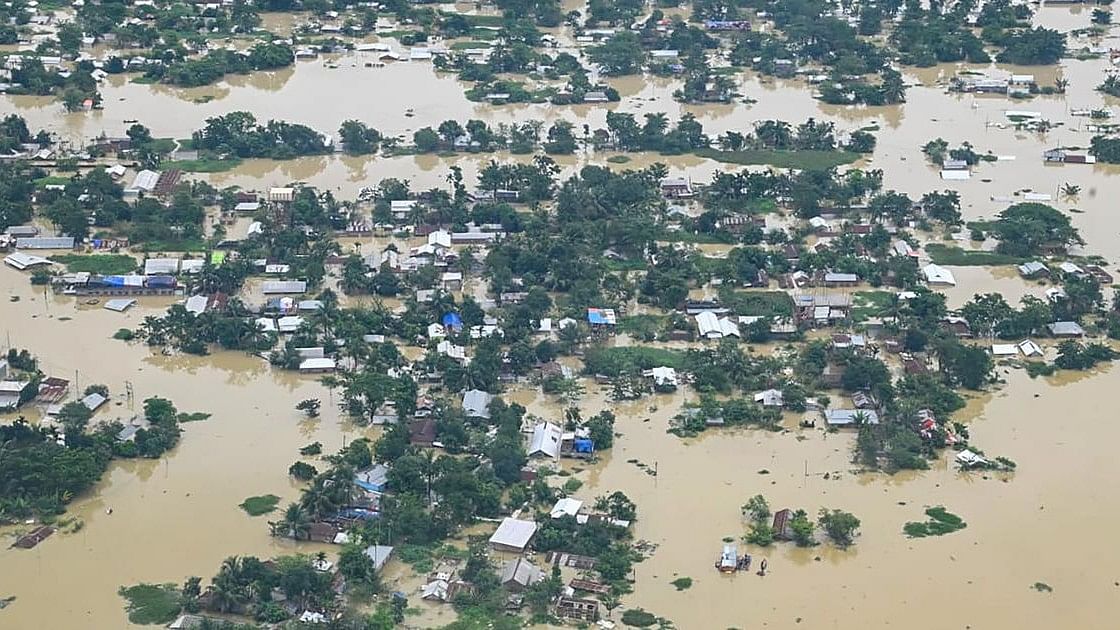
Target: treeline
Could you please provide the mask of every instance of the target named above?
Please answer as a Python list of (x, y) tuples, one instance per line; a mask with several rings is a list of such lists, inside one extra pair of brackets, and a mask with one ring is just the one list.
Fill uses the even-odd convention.
[(176, 86), (193, 87), (211, 84), (222, 79), (226, 74), (247, 74), (253, 71), (278, 69), (292, 65), (295, 60), (294, 52), (289, 46), (272, 43), (258, 43), (245, 53), (221, 49), (210, 52), (201, 57), (184, 59), (167, 64), (159, 63), (152, 63), (145, 66), (145, 77), (152, 80), (166, 82)]
[[(546, 129), (539, 121), (493, 127), (480, 120), (470, 120), (465, 125), (453, 120), (445, 120), (436, 128), (424, 127), (413, 133), (415, 150), (424, 153), (443, 151), (489, 152), (507, 149), (514, 153), (528, 153), (539, 148), (550, 154), (571, 154), (581, 146), (590, 146), (597, 149), (629, 152), (652, 151), (667, 155), (677, 155), (709, 148), (714, 144), (694, 115), (687, 113), (673, 124), (664, 113), (646, 113), (640, 123), (633, 113), (607, 112), (606, 127), (592, 131), (586, 124), (581, 135), (570, 122), (559, 120)], [(868, 131), (858, 130), (850, 134), (846, 142), (841, 143), (833, 123), (810, 119), (796, 127), (785, 121), (769, 120), (757, 122), (753, 130), (746, 132), (730, 131), (717, 139), (716, 144), (726, 151), (736, 152), (748, 149), (761, 149), (775, 151), (812, 151), (827, 152), (844, 150), (862, 153), (873, 152), (876, 138)]]
[(205, 128), (192, 134), (193, 144), (196, 149), (223, 157), (288, 159), (299, 156), (326, 154), (331, 150), (329, 138), (305, 125), (272, 120), (262, 126), (250, 112), (239, 111), (206, 120)]
[(31, 426), (22, 418), (0, 428), (0, 444), (4, 444), (3, 455), (0, 459), (0, 523), (13, 522), (31, 517), (47, 518), (63, 513), (66, 504), (96, 483), (104, 473), (112, 457), (134, 457), (157, 458), (177, 444), (180, 436), (179, 420), (181, 416), (171, 402), (161, 398), (150, 398), (144, 401), (144, 418), (147, 424), (126, 441), (120, 438), (124, 425), (117, 421), (99, 424), (91, 428), (87, 427), (92, 414), (80, 401), (64, 405), (60, 418), (65, 428), (65, 440), (54, 430)]
[[(1025, 65), (1047, 65), (1056, 63), (1064, 56), (1066, 49), (1065, 36), (1058, 31), (1039, 27), (1031, 27), (1032, 10), (1027, 4), (1013, 4), (1008, 0), (996, 0), (984, 3), (976, 18), (975, 27), (969, 27), (968, 16), (977, 4), (971, 2), (961, 2), (946, 8), (936, 4), (927, 10), (917, 3), (907, 3), (901, 14), (901, 20), (891, 33), (890, 41), (902, 55), (903, 64), (919, 66), (930, 66), (940, 63), (966, 61), (972, 63), (987, 63), (992, 60), (985, 45), (1000, 49), (996, 55), (998, 62)], [(874, 29), (876, 34), (881, 26), (877, 21)]]

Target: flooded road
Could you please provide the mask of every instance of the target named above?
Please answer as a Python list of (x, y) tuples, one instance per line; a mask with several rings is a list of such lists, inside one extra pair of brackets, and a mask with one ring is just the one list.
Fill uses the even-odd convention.
[[(851, 628), (902, 626), (915, 629), (1109, 627), (1120, 612), (1120, 549), (1112, 541), (1120, 494), (1110, 482), (1120, 429), (1105, 410), (1120, 380), (1116, 369), (1074, 379), (1032, 380), (1013, 370), (1004, 389), (969, 406), (973, 443), (1018, 462), (1018, 471), (1008, 479), (960, 473), (941, 460), (930, 471), (892, 476), (849, 474), (852, 435), (795, 429), (780, 434), (753, 430), (715, 431), (684, 440), (664, 432), (669, 420), (692, 393), (614, 405), (621, 437), (599, 464), (575, 475), (586, 483), (576, 496), (585, 500), (621, 488), (640, 506), (634, 535), (660, 545), (653, 557), (637, 565), (635, 593), (624, 598), (623, 609), (640, 606), (674, 621), (678, 628), (764, 627)], [(187, 137), (209, 117), (240, 109), (333, 133), (344, 119), (357, 118), (393, 136), (454, 119), (478, 118), (494, 124), (562, 118), (600, 128), (608, 111), (695, 113), (711, 136), (765, 119), (828, 119), (844, 130), (878, 124), (876, 153), (860, 167), (883, 169), (886, 186), (917, 198), (929, 190), (957, 190), (966, 220), (993, 216), (1008, 204), (992, 200), (1026, 190), (1051, 194), (1088, 241), (1083, 251), (1120, 261), (1120, 224), (1113, 202), (1120, 193), (1120, 167), (1105, 165), (1044, 166), (1041, 151), (1060, 145), (1087, 146), (1092, 135), (1070, 108), (1120, 107), (1120, 101), (1095, 92), (1108, 60), (1064, 61), (1060, 68), (1006, 68), (1035, 74), (1044, 86), (1060, 76), (1069, 81), (1068, 94), (1023, 100), (944, 93), (944, 83), (964, 66), (948, 65), (908, 71), (907, 104), (895, 107), (836, 107), (813, 101), (805, 84), (741, 75), (741, 92), (758, 103), (708, 107), (683, 106), (671, 100), (675, 80), (634, 77), (611, 80), (624, 100), (608, 106), (480, 105), (466, 101), (460, 82), (423, 64), (401, 62), (370, 69), (356, 52), (328, 70), (322, 59), (191, 90), (133, 84), (118, 76), (103, 88), (105, 111), (67, 115), (55, 101), (31, 97), (0, 97), (0, 109), (25, 116), (31, 129), (47, 128), (75, 141), (123, 133), (126, 119), (140, 119), (158, 137)], [(166, 308), (166, 301), (147, 300), (123, 315), (44, 295), (30, 287), (24, 274), (0, 268), (0, 327), (13, 344), (41, 356), (48, 374), (109, 385), (115, 404), (94, 420), (132, 415), (121, 394), (132, 384), (135, 409), (149, 395), (170, 398), (181, 410), (213, 413), (209, 420), (185, 425), (180, 445), (160, 461), (116, 462), (94, 491), (72, 503), (69, 513), (85, 523), (76, 534), (57, 534), (32, 551), (0, 550), (0, 595), (18, 598), (0, 614), (0, 628), (37, 629), (127, 627), (118, 586), (141, 582), (180, 582), (189, 575), (212, 576), (226, 555), (314, 552), (320, 547), (269, 538), (265, 517), (250, 518), (236, 506), (250, 495), (281, 494), (281, 507), (299, 493), (285, 473), (303, 445), (319, 440), (328, 454), (366, 431), (341, 420), (327, 390), (312, 379), (272, 370), (264, 361), (237, 353), (168, 358), (109, 337)], [(410, 179), (414, 190), (441, 185), (450, 165), (462, 166), (468, 183), (490, 159), (529, 160), (529, 156), (463, 155), (448, 159), (432, 155), (387, 158), (317, 157), (287, 161), (249, 160), (230, 172), (201, 176), (218, 186), (266, 187), (300, 180), (347, 197), (387, 176)], [(712, 567), (723, 539), (746, 533), (738, 507), (760, 492), (779, 508), (843, 508), (862, 519), (861, 535), (852, 549), (775, 547), (750, 553), (770, 559), (769, 575), (719, 576)], [(998, 291), (1013, 305), (1024, 294), (1041, 295), (1045, 286), (1021, 282), (1011, 269), (953, 268), (959, 285), (945, 292), (955, 308), (977, 293)], [(967, 182), (945, 182), (921, 154), (921, 145), (935, 137), (1013, 159), (981, 163)], [(940, 538), (907, 540), (900, 529), (930, 505), (943, 505), (969, 522), (965, 530)], [(691, 157), (636, 155), (620, 168), (638, 168), (658, 161), (699, 182), (736, 167)], [(1043, 135), (1013, 129), (1004, 113), (1008, 110), (1031, 110), (1065, 125)], [(508, 396), (542, 417), (560, 416), (563, 405), (534, 391), (516, 390)], [(1065, 29), (1087, 25), (1087, 11), (1046, 8), (1037, 21)], [(579, 404), (586, 417), (608, 406), (602, 391), (592, 384)], [(293, 410), (297, 401), (321, 397), (324, 417), (310, 422)], [(567, 174), (605, 154), (557, 157)], [(1062, 198), (1057, 189), (1066, 182), (1082, 187), (1079, 198)], [(695, 580), (692, 589), (678, 593), (669, 582), (683, 575)], [(629, 462), (632, 458), (659, 468), (656, 478)], [(451, 621), (445, 609), (425, 620)], [(1034, 582), (1049, 584), (1053, 592), (1037, 592)]]

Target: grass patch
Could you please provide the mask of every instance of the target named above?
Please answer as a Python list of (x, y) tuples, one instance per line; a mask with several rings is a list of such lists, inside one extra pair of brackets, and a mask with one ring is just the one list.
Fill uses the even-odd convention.
[(243, 510), (251, 516), (258, 516), (269, 513), (275, 510), (279, 502), (280, 498), (275, 495), (267, 494), (269, 495), (256, 496), (247, 498), (240, 506)]
[(129, 587), (121, 587), (117, 593), (128, 601), (127, 609), (129, 621), (134, 624), (145, 625), (163, 625), (175, 620), (181, 610), (178, 587), (174, 584), (155, 585), (151, 584), (140, 584)]
[(122, 254), (93, 254), (87, 255), (66, 254), (50, 256), (50, 260), (66, 265), (68, 272), (86, 272), (104, 275), (117, 275), (128, 274), (136, 271), (139, 265), (134, 257)]
[(480, 27), (478, 26), (499, 27), (503, 26), (505, 17), (498, 15), (463, 15), (463, 16), (471, 26)]
[(863, 321), (871, 317), (881, 317), (889, 314), (894, 304), (895, 294), (887, 291), (859, 291), (854, 294), (852, 313), (853, 319), (857, 322)]
[(614, 155), (606, 159), (607, 162), (613, 164), (623, 164), (628, 163), (632, 160), (629, 156), (623, 155)]
[(702, 148), (694, 151), (695, 155), (720, 162), (741, 165), (768, 165), (780, 168), (807, 170), (825, 170), (854, 162), (860, 158), (862, 154), (846, 151), (795, 151), (761, 150), (726, 151), (710, 148)]
[(208, 247), (207, 243), (202, 240), (195, 239), (193, 240), (171, 241), (154, 240), (142, 243), (140, 248), (145, 252), (200, 252), (205, 251)]
[(652, 626), (658, 622), (658, 618), (653, 614), (648, 612), (640, 608), (635, 609), (627, 609), (622, 615), (621, 620), (624, 625), (634, 627), (647, 627)]
[(723, 290), (719, 296), (722, 304), (736, 314), (746, 316), (779, 317), (789, 317), (793, 311), (793, 301), (789, 294), (782, 291), (745, 291)]
[(185, 413), (178, 413), (177, 420), (179, 423), (196, 422), (205, 420), (211, 417), (210, 413), (201, 412)]
[(606, 270), (614, 272), (621, 272), (645, 270), (648, 265), (644, 259), (636, 259), (618, 260), (609, 258), (603, 260), (603, 265)]
[(664, 325), (665, 317), (657, 315), (647, 314), (622, 317), (619, 321), (618, 324), (621, 331), (636, 337), (644, 339), (651, 339), (655, 337), (657, 333)]
[(133, 330), (125, 328), (121, 328), (112, 335), (112, 338), (118, 340), (129, 341), (133, 340), (137, 336)]
[(940, 265), (957, 266), (983, 266), (1016, 265), (1026, 261), (1027, 259), (995, 252), (972, 250), (967, 250), (938, 243), (927, 244), (925, 248), (933, 263)]
[(941, 536), (966, 528), (967, 524), (958, 516), (948, 511), (942, 505), (926, 509), (925, 513), (930, 519), (925, 522), (907, 522), (902, 529), (908, 537), (917, 538), (932, 536)]
[(1053, 588), (1049, 585), (1043, 582), (1035, 582), (1032, 586), (1033, 589), (1039, 592), (1044, 592), (1049, 593), (1053, 591)]
[(175, 140), (172, 138), (153, 138), (150, 145), (151, 149), (157, 153), (168, 154), (175, 150)]
[(49, 185), (60, 185), (64, 186), (70, 182), (71, 177), (61, 176), (47, 176), (33, 180), (36, 188), (44, 188)]
[(464, 41), (462, 42), (456, 42), (450, 45), (450, 49), (459, 51), (463, 50), (478, 49), (487, 49), (491, 46), (489, 42), (481, 41)]
[(436, 554), (437, 547), (433, 546), (413, 545), (402, 545), (396, 549), (397, 558), (403, 562), (410, 565), (417, 573), (427, 573), (432, 571), (435, 566)]
[(242, 164), (242, 160), (238, 158), (214, 159), (216, 158), (200, 158), (192, 160), (180, 160), (167, 163), (167, 168), (176, 168), (186, 172), (207, 173), (211, 173), (222, 172), (234, 169)]
[(592, 374), (600, 374), (612, 377), (622, 374), (637, 374), (644, 370), (662, 366), (680, 369), (685, 355), (681, 352), (667, 349), (637, 346), (626, 347), (598, 347), (589, 349), (584, 356), (585, 372)]
[(686, 590), (692, 586), (693, 582), (692, 578), (688, 577), (681, 577), (672, 581), (671, 584), (679, 591)]

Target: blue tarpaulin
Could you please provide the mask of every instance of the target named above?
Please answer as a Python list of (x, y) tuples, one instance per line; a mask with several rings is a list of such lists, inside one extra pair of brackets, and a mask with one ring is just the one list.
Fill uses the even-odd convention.
[(574, 442), (574, 450), (578, 453), (592, 453), (594, 450), (594, 444), (592, 440), (588, 439), (576, 439)]
[(463, 326), (460, 314), (453, 312), (443, 315), (442, 320), (442, 324), (446, 327), (457, 329), (462, 329)]

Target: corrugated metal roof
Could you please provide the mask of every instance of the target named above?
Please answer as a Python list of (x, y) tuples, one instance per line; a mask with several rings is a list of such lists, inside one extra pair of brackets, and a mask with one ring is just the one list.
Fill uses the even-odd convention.
[(16, 238), (16, 247), (23, 249), (73, 249), (75, 242), (74, 237), (64, 236), (54, 236), (50, 237), (38, 237)]

